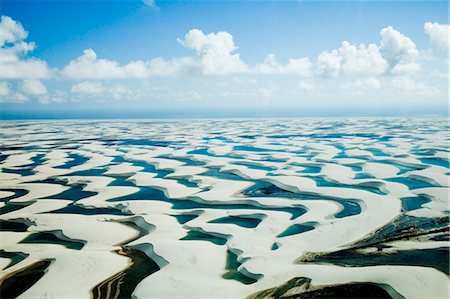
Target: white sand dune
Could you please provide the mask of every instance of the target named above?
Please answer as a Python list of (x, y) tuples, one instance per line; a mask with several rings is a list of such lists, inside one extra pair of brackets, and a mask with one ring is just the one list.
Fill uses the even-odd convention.
[[(10, 126), (4, 128), (4, 137), (0, 143), (6, 148), (0, 161), (0, 219), (4, 225), (1, 232), (0, 281), (17, 274), (37, 261), (52, 260), (43, 276), (21, 294), (19, 298), (91, 298), (93, 289), (114, 276), (123, 280), (110, 288), (119, 289), (133, 280), (123, 273), (148, 265), (136, 263), (125, 254), (136, 251), (153, 261), (161, 269), (140, 279), (133, 284), (135, 298), (243, 298), (259, 291), (278, 286), (295, 277), (309, 277), (313, 286), (342, 284), (355, 282), (388, 285), (405, 298), (449, 298), (449, 279), (429, 260), (437, 258), (425, 251), (447, 248), (449, 244), (439, 231), (445, 228), (449, 210), (448, 130), (445, 119), (282, 119), (237, 121), (215, 120), (147, 122), (137, 121), (86, 123), (76, 121), (56, 122), (31, 122), (20, 129)], [(420, 265), (413, 261), (393, 265), (388, 263), (366, 266), (352, 264), (344, 267), (334, 263), (298, 262), (300, 257), (331, 253), (349, 248), (375, 236), (381, 237), (380, 229), (398, 223), (399, 219), (433, 224), (442, 223), (433, 234), (393, 239), (381, 244), (389, 246), (382, 249), (385, 260), (409, 250), (417, 250), (425, 254)], [(375, 244), (358, 251), (366, 254), (378, 252)]]

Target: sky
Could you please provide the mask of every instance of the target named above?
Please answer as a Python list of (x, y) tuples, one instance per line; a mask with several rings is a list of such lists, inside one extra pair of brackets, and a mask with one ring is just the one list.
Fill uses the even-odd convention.
[(29, 118), (145, 118), (349, 116), (448, 115), (449, 57), (448, 1), (223, 1), (81, 0), (77, 1), (51, 0), (0, 0), (0, 119)]

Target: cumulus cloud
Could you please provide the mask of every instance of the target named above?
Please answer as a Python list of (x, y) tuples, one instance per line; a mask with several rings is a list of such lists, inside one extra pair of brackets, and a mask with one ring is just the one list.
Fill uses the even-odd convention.
[(287, 73), (292, 74), (304, 76), (310, 76), (311, 74), (312, 63), (310, 62), (309, 58), (305, 57), (302, 58), (294, 59), (293, 58), (289, 59), (288, 63), (286, 66), (286, 71)]
[(419, 55), (415, 44), (407, 37), (390, 26), (380, 30), (381, 41), (379, 47), (375, 44), (370, 44), (367, 46), (363, 44), (357, 46), (344, 41), (340, 48), (329, 51), (325, 51), (320, 54), (317, 59), (316, 70), (318, 74), (331, 77), (345, 76), (364, 77), (373, 77), (389, 73), (393, 75), (409, 75), (415, 73), (420, 69), (420, 65), (417, 61)]
[[(182, 46), (196, 51), (196, 57), (183, 57), (167, 60), (160, 57), (145, 61), (139, 60), (122, 65), (115, 61), (106, 59), (99, 59), (93, 49), (86, 49), (82, 55), (65, 66), (62, 72), (67, 78), (82, 80), (145, 78), (153, 76), (173, 76), (190, 74), (217, 75), (226, 75), (236, 73), (289, 74), (303, 76), (311, 76), (312, 63), (307, 57), (291, 59), (285, 64), (280, 64), (274, 54), (269, 54), (263, 62), (251, 68), (240, 58), (232, 35), (224, 31), (206, 34), (198, 29), (192, 29), (183, 38), (178, 40)], [(389, 73), (395, 75), (411, 74), (417, 72), (421, 66), (416, 62), (419, 55), (415, 45), (410, 39), (391, 27), (387, 27), (381, 30), (381, 44), (354, 45), (344, 41), (340, 48), (323, 52), (318, 56), (315, 68), (317, 74), (330, 77), (348, 76), (358, 78), (370, 78)]]
[(205, 34), (200, 29), (192, 29), (185, 35), (184, 39), (178, 39), (179, 43), (185, 47), (196, 51), (199, 61), (202, 73), (208, 75), (222, 75), (248, 71), (248, 67), (240, 58), (240, 54), (232, 54), (237, 48), (234, 43), (232, 35), (227, 32), (221, 31), (221, 32)]
[(449, 49), (450, 37), (450, 26), (447, 24), (443, 24), (428, 22), (426, 22), (424, 26), (425, 31), (428, 36), (429, 36), (431, 47), (437, 50), (441, 50), (444, 51)]
[(227, 32), (210, 33), (206, 35), (201, 31), (197, 29), (192, 29), (185, 36), (183, 40), (178, 40), (184, 47), (195, 50), (197, 55), (196, 57), (183, 57), (166, 60), (160, 57), (145, 61), (141, 60), (133, 61), (121, 66), (117, 61), (105, 59), (99, 59), (93, 49), (86, 49), (81, 56), (72, 61), (63, 68), (62, 72), (67, 78), (79, 80), (123, 79), (130, 78), (146, 78), (152, 76), (168, 76), (188, 74), (223, 75), (248, 71), (248, 67), (240, 58), (239, 54), (232, 53), (238, 48), (234, 45), (233, 37)]
[(336, 77), (340, 75), (341, 71), (341, 64), (342, 58), (340, 55), (338, 50), (334, 50), (330, 52), (325, 51), (320, 54), (317, 59), (316, 66), (317, 72), (319, 75), (323, 75), (332, 77)]
[(159, 57), (148, 60), (136, 60), (123, 65), (113, 60), (98, 58), (96, 52), (92, 49), (85, 49), (82, 55), (68, 63), (62, 70), (63, 75), (67, 78), (78, 80), (95, 80), (135, 78), (140, 79), (156, 76), (174, 76), (195, 74), (200, 75), (226, 75), (236, 73), (246, 73), (250, 72), (268, 74), (284, 73), (305, 76), (311, 75), (312, 64), (307, 57), (295, 59), (290, 58), (286, 65), (279, 64), (274, 55), (269, 55), (264, 62), (252, 69), (234, 52), (237, 48), (234, 43), (232, 35), (226, 32), (221, 32), (205, 34), (200, 30), (192, 29), (185, 35), (184, 39), (178, 39), (179, 43), (185, 47), (196, 51), (197, 57), (181, 57), (168, 60)]
[(28, 102), (29, 98), (23, 94), (19, 92), (14, 92), (12, 88), (11, 83), (6, 81), (0, 81), (0, 103), (23, 103)]
[(389, 66), (378, 50), (378, 48), (374, 43), (367, 46), (363, 44), (356, 46), (344, 41), (340, 48), (327, 52), (328, 51), (323, 52), (318, 56), (316, 68), (319, 75), (334, 77), (338, 77), (339, 75), (369, 77), (380, 75), (384, 73)]
[(71, 79), (113, 79), (136, 78), (145, 78), (147, 74), (146, 64), (142, 61), (132, 61), (125, 65), (121, 65), (116, 61), (104, 59), (98, 59), (95, 51), (91, 49), (85, 49), (82, 55), (76, 59), (71, 61), (63, 68), (62, 73), (67, 77)]
[(173, 76), (191, 74), (199, 74), (200, 72), (198, 63), (191, 57), (187, 57), (175, 58), (170, 60), (166, 60), (160, 57), (151, 60), (146, 63), (146, 68), (147, 66), (149, 76)]
[[(85, 99), (86, 97), (92, 99), (96, 99), (102, 101), (109, 99), (120, 100), (132, 100), (137, 98), (141, 96), (140, 92), (128, 87), (127, 85), (118, 83), (119, 84), (105, 84), (101, 82), (95, 81), (85, 81), (72, 85), (70, 92), (72, 93), (72, 99), (77, 100)], [(61, 92), (53, 95), (51, 99), (54, 102), (58, 100), (66, 101), (67, 95)]]
[(285, 65), (280, 64), (274, 54), (269, 54), (265, 59), (262, 64), (257, 65), (255, 68), (255, 73), (270, 74), (291, 74), (303, 76), (311, 76), (311, 69), (312, 65), (310, 61), (307, 57), (296, 59), (289, 59), (288, 63)]
[(34, 79), (27, 79), (22, 81), (21, 90), (25, 93), (31, 95), (42, 95), (47, 94), (47, 90), (46, 86), (42, 83), (42, 81)]
[(381, 41), (380, 52), (389, 64), (391, 73), (395, 75), (411, 74), (418, 71), (420, 69), (420, 65), (416, 61), (418, 57), (418, 50), (412, 40), (390, 26), (382, 29), (380, 33)]
[(34, 51), (35, 45), (33, 42), (25, 42), (24, 40), (27, 38), (28, 34), (20, 23), (7, 16), (1, 16), (0, 27), (0, 70), (1, 68), (0, 78), (7, 79), (38, 79), (49, 78), (51, 73), (45, 61), (34, 58), (24, 58), (28, 52)]
[[(250, 66), (242, 60), (231, 34), (224, 31), (205, 33), (198, 29), (192, 29), (178, 42), (184, 47), (193, 51), (191, 56), (168, 58), (159, 57), (120, 63), (114, 60), (99, 57), (93, 49), (85, 49), (81, 55), (69, 62), (58, 72), (52, 72), (44, 61), (27, 56), (35, 49), (35, 43), (26, 41), (28, 34), (20, 23), (7, 16), (2, 16), (0, 24), (0, 79), (9, 81), (0, 81), (0, 102), (24, 102), (33, 99), (45, 104), (86, 98), (93, 99), (127, 99), (144, 98), (140, 91), (131, 89), (122, 82), (111, 83), (103, 80), (145, 79), (155, 77), (192, 75), (207, 76), (217, 76), (235, 74), (244, 74), (238, 78), (230, 76), (226, 84), (231, 87), (233, 83), (255, 85), (256, 81), (251, 76), (257, 74), (280, 75), (292, 75), (299, 76), (298, 88), (305, 91), (320, 90), (322, 86), (314, 85), (313, 78), (306, 78), (315, 75), (337, 78), (334, 85), (348, 93), (358, 94), (380, 89), (383, 82), (383, 87), (395, 88), (399, 93), (431, 96), (440, 94), (440, 90), (423, 82), (416, 81), (414, 74), (420, 71), (419, 52), (411, 39), (390, 26), (380, 30), (380, 42), (368, 44), (352, 44), (345, 41), (336, 49), (325, 51), (319, 54), (314, 65), (308, 57), (294, 58), (280, 63), (274, 54), (269, 54), (262, 63)], [(449, 50), (449, 25), (427, 22), (423, 27), (430, 39), (431, 48), (438, 50)], [(266, 99), (273, 97), (283, 91), (280, 86), (254, 88), (250, 91), (225, 91), (219, 94), (225, 96), (248, 96)], [(199, 100), (208, 95), (200, 91), (182, 91), (171, 90), (150, 96), (154, 98), (163, 97), (179, 100)], [(42, 80), (50, 77), (77, 80), (63, 92), (48, 91)], [(148, 7), (158, 8), (153, 0), (142, 0)], [(428, 49), (430, 54), (436, 53)]]
[[(0, 78), (7, 79), (45, 79), (50, 77), (50, 72), (45, 62), (37, 59), (31, 59), (21, 60), (17, 59), (13, 61), (8, 61), (4, 60), (0, 61), (0, 67), (2, 70), (0, 73)], [(2, 55), (0, 51), (0, 56)]]
[(82, 55), (71, 61), (62, 70), (63, 75), (68, 78), (78, 80), (97, 80), (120, 79), (127, 79), (131, 78), (138, 79), (142, 79), (154, 76), (172, 76), (193, 73), (198, 69), (198, 64), (190, 57), (183, 57), (170, 60), (166, 60), (160, 57), (155, 58), (148, 61), (138, 60), (130, 62), (124, 65), (120, 65), (117, 61), (106, 59), (98, 59), (96, 52), (92, 49), (85, 49)]
[(262, 64), (256, 66), (256, 71), (260, 73), (267, 74), (280, 73), (284, 72), (285, 68), (278, 62), (275, 55), (273, 54), (269, 54), (265, 59)]
[(7, 16), (1, 16), (0, 29), (0, 46), (2, 46), (6, 43), (14, 43), (19, 42), (23, 40), (27, 37), (28, 34), (24, 29), (21, 24), (15, 21), (11, 18)]

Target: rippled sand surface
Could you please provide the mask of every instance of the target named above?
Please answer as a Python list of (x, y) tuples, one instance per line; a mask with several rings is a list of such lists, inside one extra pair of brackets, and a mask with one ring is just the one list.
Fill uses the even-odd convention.
[(1, 122), (0, 189), (0, 276), (2, 297), (39, 298), (242, 298), (308, 298), (342, 297), (448, 298), (449, 280), (449, 128), (447, 119), (340, 118), (336, 119), (192, 120), (174, 121), (41, 121)]

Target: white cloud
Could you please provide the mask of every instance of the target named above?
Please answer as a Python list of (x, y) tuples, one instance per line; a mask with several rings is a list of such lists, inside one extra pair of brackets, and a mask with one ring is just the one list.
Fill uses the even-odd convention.
[(7, 16), (1, 16), (0, 29), (0, 46), (4, 46), (5, 43), (16, 43), (16, 42), (24, 40), (27, 36), (28, 34), (24, 29), (21, 24), (15, 21), (11, 18)]
[(279, 63), (278, 62), (275, 55), (273, 54), (269, 54), (265, 59), (262, 64), (256, 66), (256, 70), (257, 72), (265, 74), (282, 73), (285, 71), (284, 67)]
[(172, 76), (189, 74), (200, 73), (199, 66), (197, 62), (193, 58), (189, 57), (183, 57), (170, 60), (165, 60), (160, 57), (151, 60), (146, 63), (148, 71), (148, 75), (153, 76)]
[(47, 94), (47, 90), (46, 86), (42, 83), (42, 81), (34, 79), (27, 79), (22, 81), (21, 89), (25, 94), (34, 95), (42, 95)]
[[(131, 88), (124, 84), (118, 83), (120, 84), (107, 85), (101, 82), (95, 81), (85, 81), (72, 85), (70, 92), (72, 93), (72, 100), (81, 100), (87, 97), (91, 99), (96, 99), (100, 101), (104, 101), (109, 99), (120, 100), (135, 100), (142, 95), (139, 90), (135, 90)], [(67, 97), (64, 93), (60, 92), (53, 95), (51, 100), (54, 102), (61, 101), (66, 101)]]
[(424, 26), (424, 28), (426, 33), (429, 37), (431, 46), (435, 49), (444, 51), (449, 49), (450, 35), (450, 26), (447, 24), (442, 24), (436, 23), (426, 22)]
[(121, 84), (117, 84), (107, 88), (107, 92), (111, 95), (112, 98), (117, 100), (126, 99), (130, 99), (134, 97), (136, 97), (136, 92), (125, 85)]
[[(113, 60), (103, 59), (99, 59), (93, 49), (85, 49), (82, 55), (71, 61), (63, 68), (62, 72), (66, 78), (78, 80), (95, 80), (136, 78), (141, 79), (153, 76), (173, 76), (197, 74), (210, 75), (225, 75), (235, 73), (245, 73), (250, 72), (249, 67), (240, 58), (239, 54), (232, 53), (238, 48), (234, 45), (233, 36), (226, 32), (221, 32), (205, 34), (201, 31), (197, 29), (192, 29), (185, 36), (183, 40), (178, 40), (184, 47), (195, 50), (198, 57), (181, 57), (168, 60), (158, 57), (146, 61), (140, 60), (132, 61), (125, 65), (121, 65), (117, 62)], [(311, 74), (310, 70), (312, 65), (308, 58), (290, 59), (288, 63), (284, 66), (279, 64), (274, 56), (269, 55), (264, 63), (255, 67), (255, 72), (272, 74), (277, 73), (293, 74), (307, 76)], [(274, 60), (272, 66), (270, 59)]]
[(82, 55), (76, 59), (69, 62), (69, 64), (64, 67), (62, 71), (65, 76), (71, 79), (114, 79), (137, 78), (145, 78), (147, 74), (146, 64), (142, 61), (132, 61), (127, 64), (122, 66), (116, 61), (104, 59), (98, 59), (94, 50), (90, 49), (85, 49)]
[(1, 16), (0, 29), (0, 70), (1, 68), (0, 78), (7, 79), (41, 79), (50, 77), (50, 71), (47, 66), (46, 62), (35, 58), (23, 59), (24, 56), (35, 48), (35, 44), (31, 42), (29, 43), (24, 41), (28, 34), (24, 29), (20, 23), (7, 16)]
[(23, 94), (19, 92), (14, 92), (12, 89), (11, 83), (10, 83), (6, 81), (0, 81), (0, 103), (24, 103), (28, 101), (30, 99)]
[(379, 49), (380, 53), (389, 64), (391, 73), (395, 75), (406, 75), (414, 73), (420, 69), (420, 65), (416, 61), (419, 55), (416, 45), (407, 37), (390, 26), (382, 29), (380, 33), (381, 39), (381, 45)]
[(103, 92), (104, 88), (102, 84), (98, 82), (94, 82), (84, 81), (85, 82), (78, 83), (74, 85), (72, 85), (71, 90), (72, 93), (87, 94), (98, 94)]
[(240, 58), (239, 54), (232, 54), (237, 48), (234, 43), (232, 35), (227, 32), (210, 33), (206, 35), (199, 29), (191, 29), (185, 36), (183, 40), (178, 39), (179, 43), (185, 47), (196, 51), (197, 53), (202, 73), (206, 75), (224, 75), (228, 74), (248, 71), (248, 67)]
[(192, 57), (183, 57), (170, 60), (166, 60), (160, 57), (155, 58), (148, 61), (138, 60), (129, 62), (128, 64), (122, 65), (113, 60), (103, 59), (98, 59), (97, 55), (93, 49), (85, 49), (82, 55), (71, 61), (63, 68), (62, 73), (68, 78), (78, 80), (87, 80), (124, 79), (134, 78), (137, 79), (144, 79), (153, 76), (173, 76), (194, 73), (199, 67), (197, 62)]
[[(1, 71), (0, 74), (0, 78), (7, 79), (45, 79), (50, 77), (50, 72), (45, 62), (37, 59), (33, 59), (19, 60), (18, 59), (14, 61), (0, 61), (0, 67)], [(0, 56), (2, 55), (0, 51)]]
[(419, 82), (409, 77), (399, 77), (393, 79), (391, 83), (394, 87), (398, 89), (400, 94), (419, 94), (423, 96), (435, 96), (440, 95), (440, 90), (437, 88), (429, 85), (423, 82)]
[(341, 47), (330, 52), (324, 51), (318, 56), (316, 68), (318, 74), (321, 75), (333, 77), (337, 77), (341, 75), (350, 76), (370, 77), (380, 75), (384, 73), (388, 67), (387, 63), (383, 58), (378, 50), (378, 48), (375, 44), (371, 44), (367, 47), (363, 44), (356, 46), (344, 41), (341, 46)]
[(340, 48), (329, 51), (325, 51), (320, 54), (317, 59), (316, 70), (318, 74), (331, 77), (347, 76), (362, 77), (374, 77), (388, 73), (395, 75), (408, 75), (418, 72), (421, 66), (417, 61), (419, 54), (415, 44), (407, 37), (390, 26), (380, 30), (381, 41), (380, 46), (373, 44), (356, 46), (344, 41)]
[(411, 75), (416, 73), (420, 70), (421, 66), (419, 63), (413, 62), (409, 62), (411, 63), (400, 63), (392, 67), (391, 74), (396, 75), (401, 75), (399, 76), (406, 75)]
[[(0, 78), (8, 80), (0, 82), (0, 102), (24, 102), (33, 99), (45, 104), (86, 98), (103, 100), (108, 99), (164, 98), (178, 100), (199, 100), (210, 95), (204, 90), (170, 90), (148, 95), (133, 89), (125, 82), (107, 83), (94, 80), (107, 80), (144, 79), (156, 77), (192, 75), (207, 76), (238, 74), (244, 74), (238, 77), (222, 77), (222, 84), (227, 84), (227, 91), (221, 92), (221, 96), (246, 96), (267, 99), (287, 92), (280, 86), (254, 86), (258, 82), (250, 77), (255, 74), (284, 75), (294, 75), (302, 77), (317, 75), (335, 78), (334, 80), (321, 80), (333, 88), (345, 90), (346, 94), (357, 94), (380, 89), (383, 82), (383, 87), (394, 88), (402, 94), (415, 94), (429, 96), (440, 94), (440, 90), (423, 82), (416, 81), (414, 74), (421, 69), (419, 62), (427, 61), (423, 54), (419, 58), (419, 52), (411, 39), (390, 26), (382, 29), (380, 33), (381, 41), (369, 44), (354, 44), (344, 41), (338, 48), (320, 53), (314, 66), (308, 57), (290, 59), (280, 63), (274, 54), (269, 54), (262, 63), (250, 66), (241, 59), (231, 34), (224, 31), (205, 33), (198, 29), (192, 29), (178, 42), (183, 46), (194, 51), (191, 56), (168, 58), (158, 57), (121, 63), (111, 59), (99, 58), (93, 49), (85, 49), (82, 55), (71, 61), (59, 72), (52, 72), (44, 61), (27, 56), (35, 49), (35, 43), (25, 41), (28, 34), (20, 23), (6, 16), (2, 16), (0, 24)], [(444, 50), (448, 49), (449, 25), (427, 22), (424, 26), (425, 31), (429, 36), (431, 46), (435, 49)], [(55, 78), (80, 80), (67, 89), (65, 94), (48, 90), (41, 80), (51, 77)], [(323, 86), (314, 84), (314, 78), (298, 78), (298, 85), (289, 79), (285, 86), (291, 86), (298, 94), (300, 89), (304, 91), (320, 91)], [(156, 3), (151, 0), (143, 0), (148, 7), (157, 8)], [(236, 85), (254, 85), (247, 92), (243, 86), (236, 86), (237, 90), (229, 87)], [(437, 71), (431, 75), (436, 78), (445, 76)], [(427, 53), (436, 54), (430, 47)]]
[(183, 57), (166, 60), (160, 57), (145, 61), (141, 60), (133, 61), (125, 65), (121, 65), (114, 60), (102, 59), (97, 58), (95, 51), (91, 49), (86, 49), (81, 56), (70, 62), (63, 68), (62, 72), (67, 78), (79, 80), (83, 80), (88, 79), (92, 80), (138, 78), (142, 79), (152, 76), (173, 76), (189, 74), (222, 75), (233, 73), (248, 72), (248, 66), (240, 59), (239, 54), (232, 53), (236, 48), (234, 44), (232, 36), (226, 32), (210, 33), (206, 35), (201, 31), (197, 29), (192, 29), (185, 36), (184, 40), (177, 40), (185, 47), (197, 51), (197, 57)]
[(286, 66), (286, 72), (290, 74), (292, 74), (304, 76), (310, 76), (311, 74), (311, 70), (312, 64), (309, 59), (310, 58), (305, 57), (296, 59), (291, 58)]
[(339, 55), (338, 50), (334, 50), (330, 52), (325, 51), (320, 54), (317, 59), (316, 66), (317, 72), (319, 75), (323, 75), (332, 77), (336, 77), (340, 75), (341, 69), (341, 65), (342, 57)]
[[(269, 54), (263, 62), (251, 68), (235, 52), (237, 48), (233, 40), (233, 36), (227, 32), (221, 32), (205, 34), (200, 29), (191, 29), (182, 40), (178, 39), (179, 43), (185, 47), (196, 51), (197, 57), (183, 57), (167, 60), (160, 57), (145, 61), (141, 60), (132, 61), (124, 65), (112, 60), (98, 58), (94, 50), (86, 49), (82, 55), (65, 66), (62, 72), (67, 78), (80, 80), (141, 78), (147, 78), (153, 76), (172, 76), (200, 74), (207, 75), (225, 75), (235, 73), (288, 74), (303, 76), (311, 76), (312, 63), (307, 57), (291, 59), (285, 65), (278, 62), (274, 54)], [(419, 70), (420, 66), (416, 61), (418, 57), (418, 52), (415, 45), (410, 39), (391, 27), (381, 29), (381, 45), (372, 44), (366, 45), (354, 45), (344, 41), (340, 48), (323, 52), (318, 56), (315, 68), (317, 74), (324, 76), (333, 77), (347, 76), (357, 78), (370, 78), (389, 73), (395, 75), (413, 74)]]
[(293, 74), (303, 76), (307, 76), (311, 75), (311, 67), (312, 65), (310, 61), (307, 57), (296, 59), (289, 59), (289, 62), (285, 65), (280, 64), (277, 60), (274, 54), (269, 54), (265, 59), (262, 64), (257, 65), (255, 68), (255, 73), (270, 74)]

